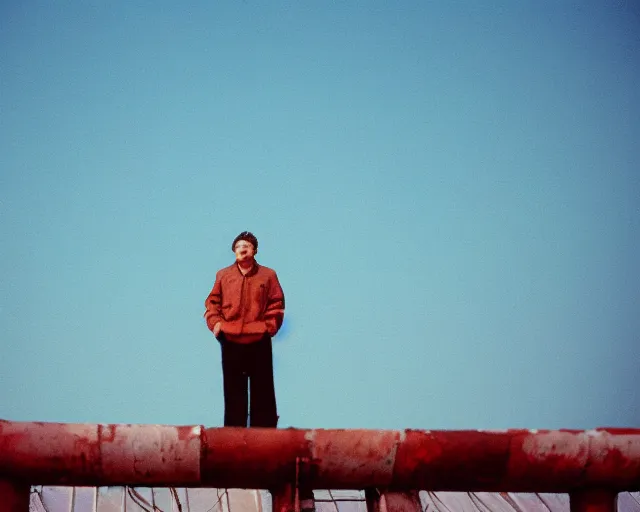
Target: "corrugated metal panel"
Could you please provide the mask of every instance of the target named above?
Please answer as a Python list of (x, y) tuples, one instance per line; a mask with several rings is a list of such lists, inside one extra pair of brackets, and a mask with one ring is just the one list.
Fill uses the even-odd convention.
[[(160, 488), (86, 487), (43, 487), (33, 487), (30, 503), (30, 512), (154, 512), (254, 512), (271, 512), (270, 494), (265, 490)], [(569, 512), (569, 498), (567, 494), (460, 492), (432, 492), (420, 491), (420, 497), (424, 512)], [(317, 512), (366, 512), (364, 492), (356, 490), (319, 490), (314, 492)], [(640, 512), (640, 492), (618, 494), (618, 512)]]
[(316, 490), (314, 494), (316, 502), (316, 512), (367, 512), (364, 492), (356, 490)]
[(421, 492), (421, 499), (424, 509), (431, 511), (450, 511), (474, 512), (478, 511), (483, 512), (512, 512), (517, 511), (538, 512), (569, 512), (569, 495), (563, 494), (507, 493), (466, 492), (441, 492), (437, 493), (429, 492)]

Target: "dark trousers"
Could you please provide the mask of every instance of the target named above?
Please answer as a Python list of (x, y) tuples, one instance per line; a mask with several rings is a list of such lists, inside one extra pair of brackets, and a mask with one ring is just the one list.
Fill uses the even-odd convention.
[[(239, 344), (225, 340), (221, 332), (219, 339), (221, 345), (225, 408), (224, 426), (247, 427), (247, 421), (249, 401), (247, 395), (248, 391), (250, 396), (250, 427), (276, 427), (278, 422), (273, 375), (272, 343), (271, 338), (267, 335), (259, 341), (251, 344)], [(313, 490), (305, 486), (300, 489), (300, 500), (314, 500)]]
[[(278, 418), (277, 414), (273, 373), (272, 350), (271, 336), (265, 335), (260, 341), (248, 344), (242, 344), (226, 341), (222, 333), (219, 338), (221, 346), (225, 410), (224, 419), (224, 426), (246, 427), (249, 413), (251, 427), (276, 427)], [(250, 398), (250, 412), (249, 407), (248, 391)]]

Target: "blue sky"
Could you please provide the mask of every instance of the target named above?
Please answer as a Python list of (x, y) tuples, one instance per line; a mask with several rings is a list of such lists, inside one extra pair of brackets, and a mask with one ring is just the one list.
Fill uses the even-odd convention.
[(202, 320), (203, 304), (218, 270), (234, 261), (229, 244), (240, 231), (251, 230), (259, 237), (259, 262), (276, 269), (287, 298), (286, 324), (273, 343), (280, 426), (340, 428), (581, 428), (640, 425), (640, 272), (640, 9), (631, 2), (192, 2), (3, 2), (0, 17), (0, 418), (21, 420), (221, 425), (223, 411), (219, 347)]

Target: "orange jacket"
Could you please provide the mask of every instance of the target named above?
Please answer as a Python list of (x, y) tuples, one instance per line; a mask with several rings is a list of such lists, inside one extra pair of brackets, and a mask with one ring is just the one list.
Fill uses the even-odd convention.
[(205, 311), (204, 316), (208, 327), (212, 332), (217, 322), (221, 322), (221, 330), (229, 341), (240, 343), (250, 343), (260, 340), (265, 333), (274, 336), (283, 323), (285, 303), (284, 294), (275, 271), (256, 262), (251, 270), (244, 276), (235, 263), (218, 271), (213, 288), (205, 302)]

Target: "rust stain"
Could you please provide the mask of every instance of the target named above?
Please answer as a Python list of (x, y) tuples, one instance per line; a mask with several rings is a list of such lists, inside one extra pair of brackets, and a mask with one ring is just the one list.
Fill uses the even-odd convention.
[(191, 440), (200, 436), (200, 433), (203, 429), (199, 426), (180, 426), (176, 428), (178, 436), (179, 441), (187, 442)]
[(117, 430), (117, 426), (112, 424), (107, 425), (101, 425), (100, 433), (100, 443), (113, 443), (115, 439)]
[(388, 486), (392, 480), (394, 464), (401, 433), (397, 431), (355, 430), (315, 430), (311, 437), (311, 453), (314, 464), (317, 469), (317, 484), (321, 487), (330, 481), (341, 479), (345, 485), (368, 479), (373, 486)]

